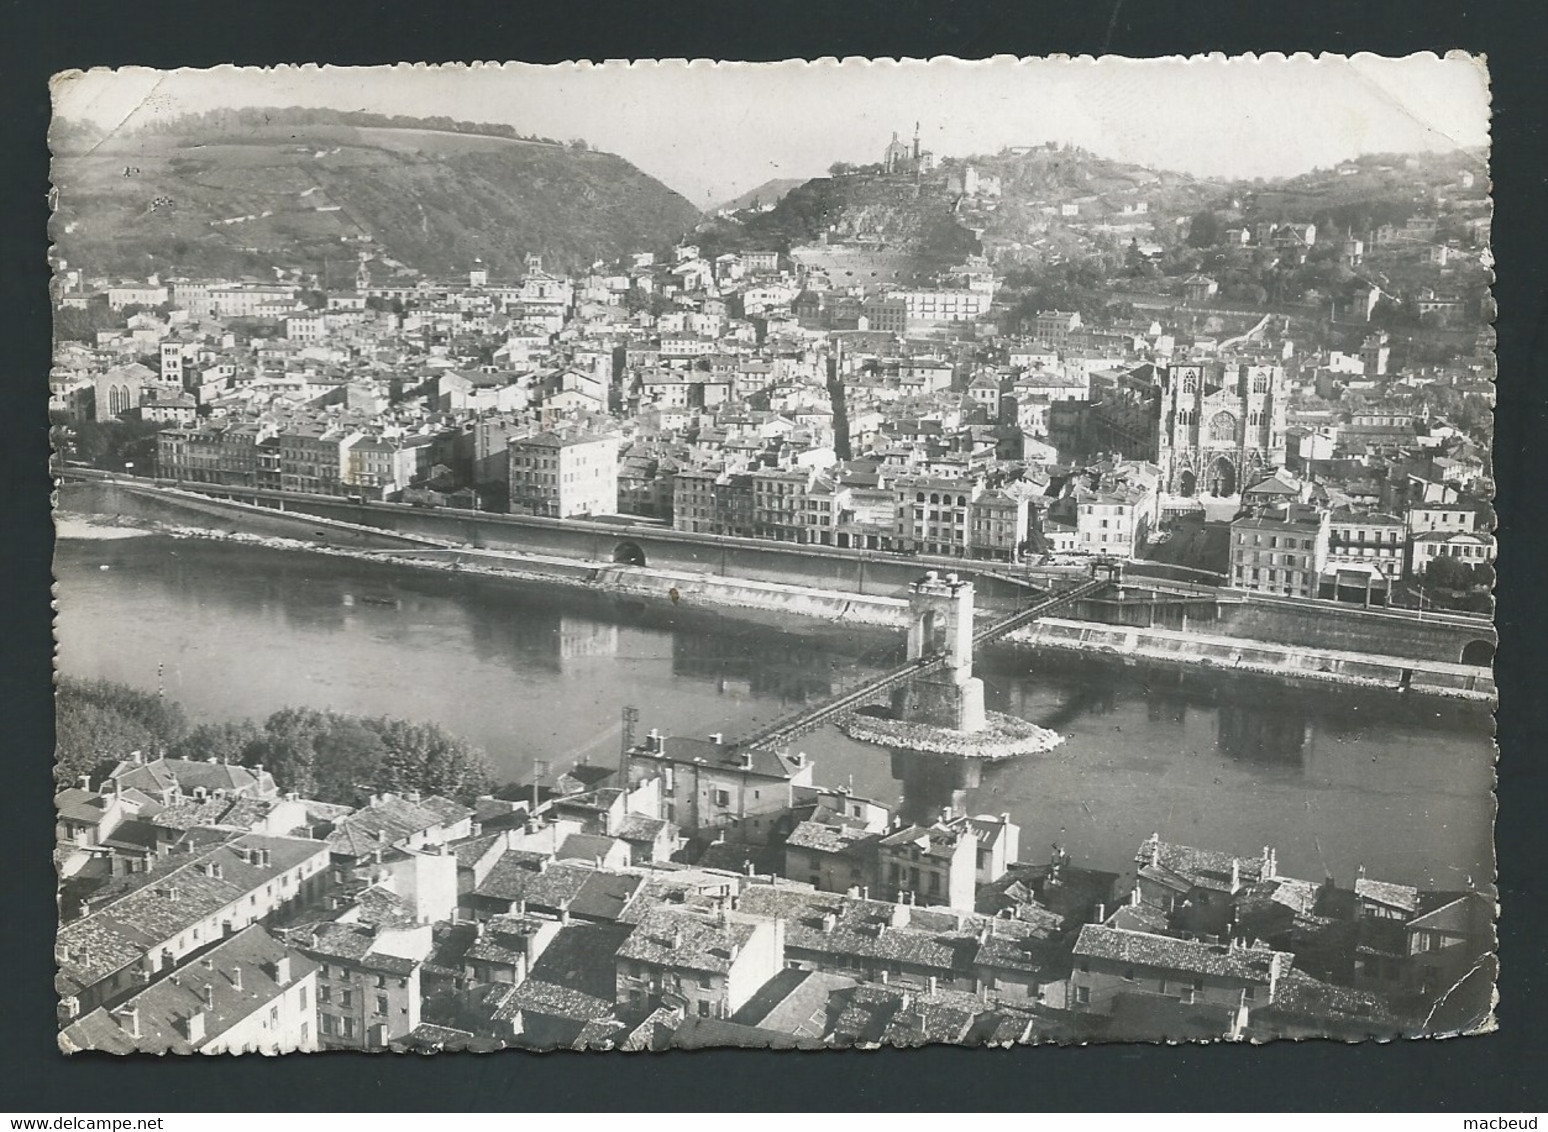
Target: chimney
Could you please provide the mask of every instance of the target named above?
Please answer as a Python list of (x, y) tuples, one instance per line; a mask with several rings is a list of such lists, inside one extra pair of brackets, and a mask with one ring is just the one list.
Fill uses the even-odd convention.
[(1158, 833), (1153, 833), (1150, 840), (1151, 844), (1150, 861), (1152, 867), (1159, 867), (1161, 863), (1160, 858), (1160, 845)]
[(938, 985), (938, 981), (937, 976), (931, 975), (928, 979), (928, 994), (933, 996), (937, 993)]
[(137, 1039), (141, 1037), (140, 1017), (138, 1008), (134, 1006), (124, 1006), (116, 1009), (112, 1012), (115, 1020), (131, 1037)]
[(482, 824), (478, 821), (475, 820), (470, 823), (470, 837), (477, 837), (481, 835), (482, 831)]
[(264, 763), (254, 763), (251, 769), (254, 776), (260, 779), (264, 772)]
[(213, 986), (207, 983), (199, 988), (198, 994), (206, 1007), (213, 1007)]
[(679, 926), (674, 926), (672, 931), (671, 940), (671, 947), (674, 952), (681, 950), (684, 942), (682, 930)]
[(1141, 892), (1140, 885), (1136, 882), (1130, 893), (1130, 900), (1129, 902), (1131, 906), (1138, 906), (1141, 902)]
[(291, 956), (287, 953), (275, 959), (272, 965), (273, 975), (273, 981), (280, 986), (286, 986), (291, 980), (292, 971)]
[(721, 732), (717, 732), (709, 735), (709, 741), (714, 744), (718, 745), (722, 745), (724, 741), (724, 734)]
[(237, 991), (242, 991), (242, 976), (240, 966), (233, 966), (230, 973), (230, 980), (234, 989)]
[(1098, 924), (1105, 922), (1106, 916), (1106, 907), (1105, 903), (1099, 902), (1096, 906), (1095, 918), (1094, 922)]
[(205, 1037), (205, 1025), (206, 1019), (204, 1011), (194, 1011), (182, 1022), (182, 1027), (186, 1040), (193, 1044), (197, 1044), (203, 1041)]
[(83, 774), (78, 777), (79, 788), (85, 791), (90, 791), (91, 787), (91, 778), (89, 774)]
[(830, 934), (836, 930), (837, 922), (837, 916), (831, 912), (823, 914), (822, 923), (822, 931), (826, 934)]
[(1232, 864), (1230, 890), (1233, 894), (1239, 891), (1242, 886), (1241, 878), (1240, 861), (1233, 856)]
[(794, 761), (797, 767), (805, 767), (807, 758), (805, 751), (797, 751), (794, 756)]

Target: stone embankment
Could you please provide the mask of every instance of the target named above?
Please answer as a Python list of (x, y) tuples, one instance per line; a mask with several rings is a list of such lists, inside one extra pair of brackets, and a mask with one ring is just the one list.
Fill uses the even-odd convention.
[(125, 532), (135, 529), (181, 538), (195, 538), (301, 551), (443, 572), (551, 584), (671, 603), (674, 607), (750, 611), (818, 619), (832, 623), (892, 629), (907, 628), (907, 601), (879, 596), (862, 596), (810, 588), (654, 568), (590, 563), (567, 558), (445, 547), (404, 547), (400, 549), (365, 549), (227, 529), (220, 530), (152, 520), (110, 521), (60, 512), (55, 515), (61, 537), (104, 537), (104, 532)]
[(1004, 638), (1006, 644), (1035, 651), (1077, 653), (1108, 657), (1130, 664), (1196, 668), (1225, 673), (1243, 673), (1283, 678), (1301, 682), (1380, 689), (1493, 704), (1497, 693), (1491, 669), (1365, 653), (1324, 650), (1174, 630), (1117, 626), (1048, 617)]

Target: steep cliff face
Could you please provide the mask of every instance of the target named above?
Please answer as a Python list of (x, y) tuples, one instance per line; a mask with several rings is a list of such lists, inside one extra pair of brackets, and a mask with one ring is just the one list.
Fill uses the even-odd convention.
[(540, 254), (553, 269), (579, 268), (626, 252), (666, 246), (692, 227), (700, 215), (685, 199), (617, 156), (548, 141), (404, 125), (366, 126), (329, 122), (230, 122), (216, 119), (84, 145), (71, 129), (56, 134), (53, 167), (58, 209), (50, 227), (60, 258), (86, 269), (143, 276), (150, 271), (231, 274), (290, 266), (351, 276), (360, 252), (433, 274), (464, 269), (478, 256), (496, 273), (520, 271), (526, 254)]

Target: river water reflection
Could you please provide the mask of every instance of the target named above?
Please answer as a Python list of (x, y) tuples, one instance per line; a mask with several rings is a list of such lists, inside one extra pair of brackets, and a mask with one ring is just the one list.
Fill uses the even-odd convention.
[[(112, 541), (60, 540), (57, 556), (59, 662), (63, 672), (154, 687), (162, 664), (166, 689), (198, 721), (264, 715), (289, 704), (435, 720), (487, 749), (500, 775), (524, 779), (536, 758), (554, 765), (617, 759), (625, 705), (638, 706), (642, 725), (684, 734), (734, 733), (898, 661), (902, 635), (791, 620), (782, 624), (501, 581), (405, 570), (365, 561), (153, 535)], [(1063, 732), (1067, 742), (1050, 754), (1001, 764), (965, 765), (887, 753), (825, 729), (802, 740), (822, 783), (844, 785), (921, 817), (948, 803), (1012, 816), (1023, 826), (1023, 857), (1037, 858), (1058, 841), (1082, 864), (1122, 872), (1147, 834), (1249, 853), (1273, 844), (1287, 874), (1345, 880), (1361, 865), (1386, 880), (1449, 887), (1492, 877), (1492, 722), (1485, 711), (1386, 696), (1283, 688), (1207, 672), (1159, 674), (994, 648), (978, 659), (991, 706)]]

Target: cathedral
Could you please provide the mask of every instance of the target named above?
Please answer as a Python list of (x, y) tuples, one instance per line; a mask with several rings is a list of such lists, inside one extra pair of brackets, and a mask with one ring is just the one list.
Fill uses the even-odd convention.
[(1286, 383), (1283, 366), (1216, 362), (1175, 365), (1157, 371), (1161, 400), (1158, 427), (1157, 460), (1163, 475), (1163, 491), (1174, 496), (1234, 497), (1285, 464)]

